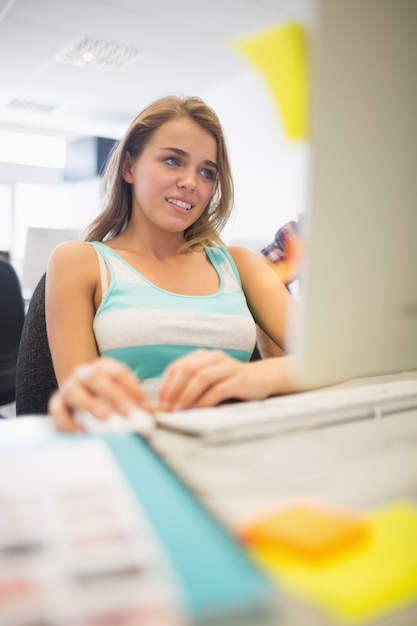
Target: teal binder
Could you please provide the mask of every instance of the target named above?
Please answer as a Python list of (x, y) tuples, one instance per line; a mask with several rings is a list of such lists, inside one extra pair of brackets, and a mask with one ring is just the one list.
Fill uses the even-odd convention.
[(277, 589), (262, 571), (258, 569), (234, 537), (199, 500), (190, 489), (144, 439), (137, 435), (129, 434), (100, 435), (106, 442), (123, 471), (131, 487), (145, 509), (178, 574), (193, 623), (200, 625), (233, 626), (276, 624), (275, 599)]

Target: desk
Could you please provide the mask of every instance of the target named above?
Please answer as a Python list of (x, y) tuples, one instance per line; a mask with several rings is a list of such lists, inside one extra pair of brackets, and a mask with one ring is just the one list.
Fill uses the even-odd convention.
[(231, 527), (259, 510), (296, 496), (306, 496), (357, 509), (363, 509), (402, 497), (417, 499), (417, 410), (383, 419), (382, 425), (374, 418), (307, 431), (289, 433), (250, 442), (243, 442), (225, 446), (208, 446), (195, 439), (159, 430), (151, 442), (155, 448), (211, 508)]
[[(153, 438), (153, 446), (227, 526), (233, 530), (237, 524), (258, 512), (299, 496), (307, 497), (360, 511), (364, 511), (382, 504), (405, 498), (417, 501), (417, 410), (385, 417), (380, 421), (374, 418), (282, 435), (224, 446), (208, 446), (193, 438), (159, 430)], [(285, 595), (280, 600), (282, 611), (279, 626), (326, 626), (333, 623), (296, 599)], [(417, 604), (408, 609), (391, 615), (378, 622), (386, 626), (414, 626), (417, 622)], [(363, 380), (353, 384), (363, 384), (372, 380)]]
[[(151, 443), (154, 448), (197, 494), (226, 526), (233, 530), (237, 524), (262, 510), (299, 496), (305, 496), (360, 511), (403, 498), (417, 500), (417, 410), (382, 418), (382, 422), (375, 418), (286, 434), (259, 440), (222, 446), (206, 446), (199, 440), (159, 429), (152, 436)], [(273, 626), (329, 626), (333, 623), (316, 610), (281, 590), (279, 601), (281, 618)], [(417, 624), (417, 603), (410, 608), (391, 615), (376, 623), (386, 626), (411, 626)], [(26, 440), (42, 436), (42, 431), (49, 432), (50, 422), (41, 418), (38, 431), (36, 424), (32, 424), (33, 432), (26, 432)], [(364, 379), (356, 384), (369, 382)]]

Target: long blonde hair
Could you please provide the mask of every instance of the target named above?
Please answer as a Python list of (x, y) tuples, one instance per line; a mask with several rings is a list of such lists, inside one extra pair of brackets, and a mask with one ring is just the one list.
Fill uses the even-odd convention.
[(220, 234), (230, 216), (233, 204), (233, 183), (226, 143), (221, 125), (215, 112), (198, 97), (168, 96), (157, 100), (144, 109), (133, 121), (122, 139), (113, 147), (106, 165), (103, 177), (103, 187), (105, 195), (105, 205), (102, 211), (86, 230), (84, 237), (84, 241), (101, 241), (115, 237), (123, 231), (130, 219), (132, 210), (132, 194), (131, 185), (122, 178), (122, 166), (127, 150), (133, 159), (138, 158), (154, 132), (163, 124), (176, 117), (187, 117), (192, 119), (213, 136), (216, 142), (218, 172), (211, 199), (206, 209), (196, 222), (184, 232), (184, 243), (180, 251), (189, 250), (222, 243)]

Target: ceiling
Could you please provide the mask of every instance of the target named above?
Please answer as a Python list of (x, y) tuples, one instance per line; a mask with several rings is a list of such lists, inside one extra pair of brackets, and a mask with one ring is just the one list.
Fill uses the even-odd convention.
[[(0, 0), (0, 129), (34, 130), (70, 137), (92, 135), (114, 138), (120, 137), (136, 114), (154, 98), (171, 93), (190, 95), (202, 95), (209, 89), (247, 70), (246, 61), (232, 47), (233, 39), (247, 36), (282, 22), (295, 20), (309, 23), (311, 15), (312, 0), (178, 0), (18, 0)], [(123, 45), (142, 51), (127, 66), (115, 72), (81, 68), (62, 61), (62, 54), (83, 36)]]

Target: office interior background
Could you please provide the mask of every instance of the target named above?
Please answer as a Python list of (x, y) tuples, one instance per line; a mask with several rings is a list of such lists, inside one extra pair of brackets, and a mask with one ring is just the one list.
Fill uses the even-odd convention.
[[(226, 243), (247, 245), (256, 251), (271, 241), (275, 232), (282, 224), (303, 212), (306, 204), (310, 155), (308, 137), (290, 137), (278, 104), (265, 73), (242, 52), (238, 43), (288, 24), (299, 24), (309, 34), (314, 22), (314, 0), (212, 0), (209, 4), (196, 0), (181, 0), (175, 3), (163, 0), (74, 0), (70, 3), (59, 0), (0, 0), (0, 250), (7, 251), (21, 279), (26, 265), (39, 274), (43, 261), (33, 247), (32, 258), (25, 258), (28, 228), (66, 229), (70, 232), (81, 232), (101, 208), (99, 141), (106, 146), (121, 137), (133, 118), (155, 98), (169, 94), (201, 96), (217, 112), (224, 128), (229, 148), (235, 184), (235, 210), (224, 235)], [(30, 291), (32, 276), (23, 286)]]

